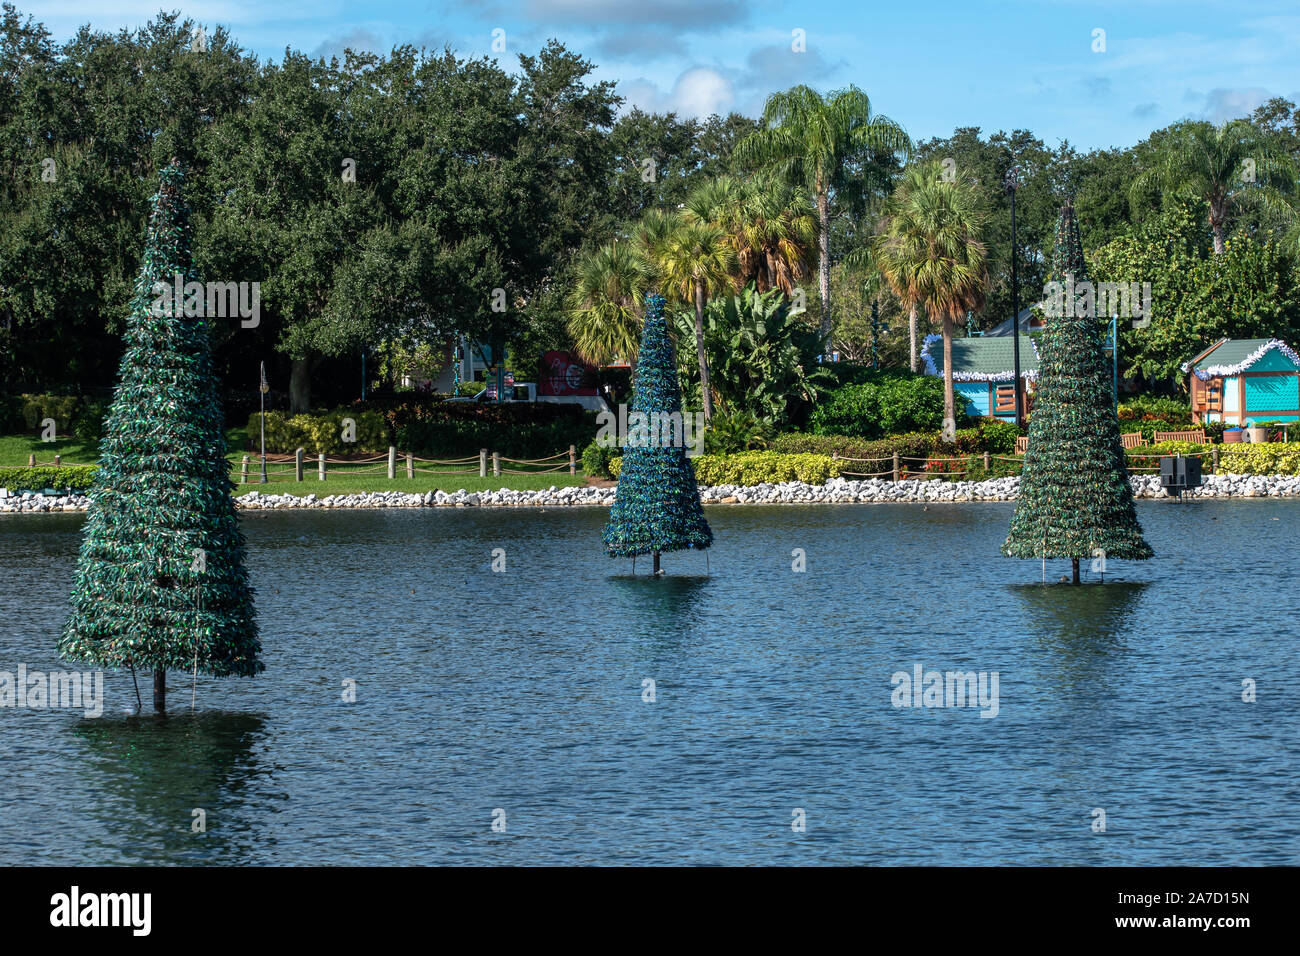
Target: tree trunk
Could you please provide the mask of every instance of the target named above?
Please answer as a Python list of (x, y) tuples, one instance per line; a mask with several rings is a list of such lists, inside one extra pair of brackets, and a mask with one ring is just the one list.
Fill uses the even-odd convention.
[(1224, 229), (1226, 218), (1226, 204), (1221, 201), (1212, 201), (1210, 207), (1210, 223), (1213, 235), (1214, 255), (1221, 255), (1225, 250)]
[(660, 574), (660, 553), (656, 550), (653, 554), (653, 568), (652, 573), (656, 575)]
[(157, 713), (165, 713), (166, 709), (166, 671), (161, 669), (154, 671), (154, 708)]
[(916, 305), (912, 304), (909, 309), (909, 328), (910, 350), (910, 368), (913, 373), (918, 372), (918, 351), (917, 342), (918, 332), (917, 309)]
[(293, 358), (291, 364), (290, 391), (290, 410), (292, 414), (304, 414), (310, 411), (311, 401), (311, 376), (313, 363), (310, 357)]
[(1080, 560), (1077, 556), (1072, 559), (1072, 570), (1073, 576), (1072, 585), (1080, 585)]
[(953, 319), (949, 316), (945, 316), (943, 320), (944, 387), (945, 416), (944, 421), (944, 441), (949, 442), (955, 442), (955, 402), (953, 380), (953, 363), (952, 350), (954, 327)]
[(711, 420), (713, 416), (713, 405), (710, 387), (709, 375), (704, 345), (703, 320), (705, 302), (703, 284), (697, 282), (695, 286), (695, 333), (702, 394), (703, 409), (706, 422)]
[(828, 194), (824, 191), (818, 191), (817, 204), (819, 219), (819, 290), (822, 311), (820, 329), (823, 346), (823, 359), (828, 360), (831, 349), (833, 324), (831, 312), (829, 266), (829, 203)]

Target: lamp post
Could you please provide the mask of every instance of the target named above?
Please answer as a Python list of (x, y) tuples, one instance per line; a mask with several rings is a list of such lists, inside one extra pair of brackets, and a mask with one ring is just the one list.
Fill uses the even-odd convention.
[(1015, 200), (1018, 187), (1018, 171), (1014, 161), (1004, 176), (1004, 187), (1010, 196), (1011, 212), (1011, 254), (1012, 276), (1012, 300), (1013, 310), (1012, 321), (1013, 355), (1015, 420), (1017, 427), (1023, 427), (1020, 354), (1019, 345), (1020, 333), (1018, 295), (1018, 266), (1017, 262)]
[(260, 483), (267, 483), (268, 479), (266, 467), (265, 438), (265, 397), (269, 389), (265, 371), (265, 365), (263, 361), (260, 365), (260, 379), (261, 423), (261, 470)]

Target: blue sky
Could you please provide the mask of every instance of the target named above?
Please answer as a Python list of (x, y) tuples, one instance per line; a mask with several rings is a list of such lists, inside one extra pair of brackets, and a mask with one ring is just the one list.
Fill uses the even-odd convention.
[[(534, 52), (551, 36), (596, 62), (596, 78), (614, 80), (629, 106), (698, 116), (732, 109), (758, 116), (766, 93), (802, 82), (826, 91), (854, 83), (868, 93), (875, 109), (902, 123), (916, 140), (949, 133), (958, 126), (1032, 130), (1050, 146), (1065, 138), (1080, 148), (1132, 145), (1154, 130), (1186, 116), (1219, 121), (1246, 113), (1272, 95), (1300, 102), (1300, 4), (1295, 0), (1204, 2), (1196, 0), (995, 0), (962, 3), (938, 0), (528, 0), (512, 3), (482, 0), (345, 3), (328, 0), (222, 0), (170, 6), (206, 25), (224, 24), (241, 44), (264, 58), (279, 58), (286, 46), (321, 56), (350, 47), (384, 51), (399, 43), (453, 48), (463, 55), (490, 55), (513, 70), (518, 52)], [(107, 31), (144, 24), (159, 8), (158, 0), (83, 0), (47, 5), (16, 2), (64, 40), (83, 22)], [(505, 53), (492, 52), (493, 30), (504, 30)], [(804, 50), (795, 53), (795, 30), (803, 31)]]

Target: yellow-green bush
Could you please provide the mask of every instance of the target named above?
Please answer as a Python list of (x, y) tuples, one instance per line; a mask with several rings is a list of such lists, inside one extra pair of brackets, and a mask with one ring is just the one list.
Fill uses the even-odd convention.
[[(698, 482), (705, 486), (728, 485), (752, 486), (764, 483), (775, 483), (795, 481), (819, 485), (840, 474), (844, 464), (827, 456), (808, 453), (789, 454), (767, 451), (747, 451), (730, 455), (703, 455), (692, 459)], [(609, 463), (611, 474), (616, 480), (622, 463), (622, 458), (612, 458)]]
[(1237, 444), (1232, 450), (1220, 449), (1219, 474), (1264, 475), (1300, 475), (1300, 444), (1282, 443)]
[[(361, 411), (339, 408), (327, 413), (304, 414), (292, 416), (273, 411), (266, 413), (266, 445), (268, 452), (291, 454), (300, 446), (309, 454), (323, 454), (378, 453), (386, 450), (389, 444), (384, 416), (376, 411)], [(248, 420), (247, 434), (255, 447), (260, 439), (261, 413), (253, 413)], [(355, 422), (355, 442), (343, 441), (344, 420), (349, 418)]]

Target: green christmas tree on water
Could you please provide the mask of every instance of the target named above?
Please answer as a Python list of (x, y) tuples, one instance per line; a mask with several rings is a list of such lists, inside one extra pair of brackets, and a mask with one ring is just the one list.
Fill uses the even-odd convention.
[(1079, 584), (1079, 558), (1148, 559), (1154, 554), (1142, 534), (1136, 514), (1113, 398), (1110, 369), (1104, 354), (1101, 330), (1094, 308), (1076, 309), (1072, 284), (1088, 281), (1079, 231), (1071, 203), (1063, 206), (1057, 228), (1051, 279), (1061, 283), (1067, 292), (1064, 314), (1050, 316), (1038, 345), (1040, 369), (1017, 505), (1002, 553), (1019, 558), (1072, 558), (1073, 582)]
[(663, 314), (664, 298), (650, 293), (646, 298), (645, 318), (637, 364), (630, 418), (640, 413), (645, 417), (643, 431), (648, 433), (648, 440), (630, 441), (623, 455), (615, 501), (602, 537), (611, 557), (632, 557), (648, 553), (654, 555), (653, 571), (658, 574), (660, 553), (687, 548), (706, 549), (714, 538), (702, 510), (696, 478), (682, 441), (666, 441), (665, 429), (656, 425), (675, 413), (680, 416), (682, 405), (673, 346)]
[(182, 195), (183, 171), (175, 162), (161, 172), (159, 191), (153, 198), (144, 258), (124, 336), (125, 349), (105, 430), (74, 580), (71, 613), (58, 644), (61, 657), (105, 668), (153, 671), (155, 710), (165, 711), (166, 670), (197, 671), (214, 676), (253, 675), (263, 669), (252, 594), (244, 562), (245, 547), (232, 496), (217, 383), (212, 367), (207, 321), (181, 302), (158, 308), (155, 282), (172, 289), (177, 274), (192, 282), (187, 208)]

